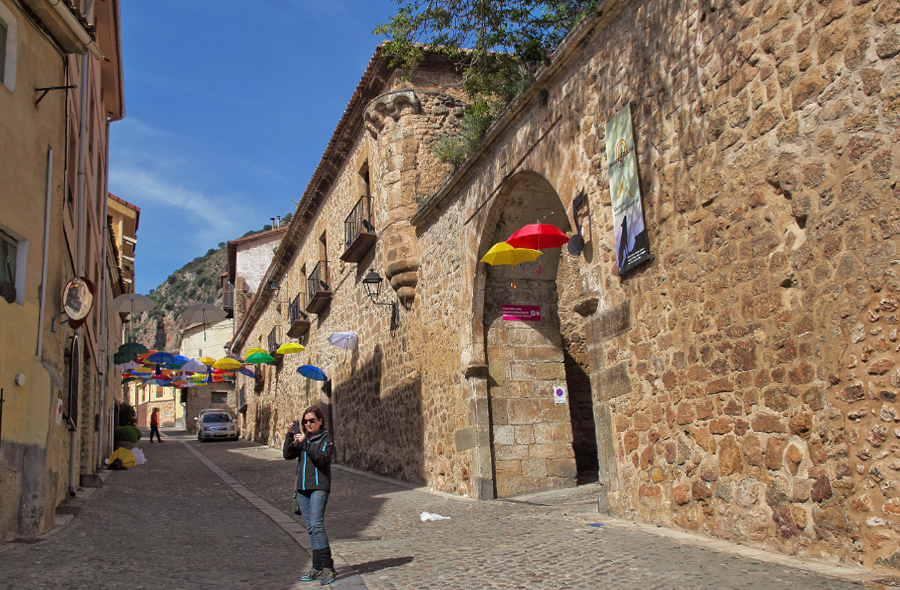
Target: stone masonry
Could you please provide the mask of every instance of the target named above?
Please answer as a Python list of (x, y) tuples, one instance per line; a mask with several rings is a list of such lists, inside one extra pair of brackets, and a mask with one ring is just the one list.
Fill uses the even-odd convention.
[[(900, 152), (900, 5), (894, 0), (608, 0), (582, 23), (488, 132), (479, 151), (455, 170), (434, 161), (429, 147), (441, 133), (454, 129), (462, 110), (450, 67), (426, 67), (409, 83), (371, 64), (294, 218), (269, 275), (296, 293), (327, 243), (333, 300), (312, 322), (305, 351), (269, 368), (257, 396), (248, 396), (248, 421), (257, 428), (250, 436), (278, 445), (283, 422), (311, 402), (326, 405), (342, 463), (425, 484), (437, 490), (486, 498), (568, 486), (593, 471), (602, 485), (600, 506), (619, 516), (701, 532), (791, 554), (852, 563), (895, 574), (900, 567), (900, 451), (897, 239), (900, 232)], [(631, 103), (645, 220), (653, 259), (623, 276), (617, 276), (604, 130), (606, 122)], [(511, 268), (479, 263), (485, 252), (520, 226), (542, 220), (582, 238), (583, 248), (547, 249), (538, 262)], [(368, 170), (379, 242), (356, 266), (338, 261), (341, 224), (359, 196), (361, 170)], [(390, 279), (387, 300), (402, 295), (398, 329), (364, 296), (360, 282), (370, 267)], [(278, 303), (261, 300), (260, 321), (237, 332), (236, 345), (254, 347), (280, 322)], [(540, 323), (503, 321), (502, 307), (511, 304), (539, 306)], [(327, 344), (327, 334), (348, 328), (360, 333), (359, 349), (345, 352)], [(306, 362), (324, 367), (332, 382), (324, 388), (297, 375), (294, 367)], [(559, 384), (570, 392), (567, 405), (555, 405), (549, 392)]]

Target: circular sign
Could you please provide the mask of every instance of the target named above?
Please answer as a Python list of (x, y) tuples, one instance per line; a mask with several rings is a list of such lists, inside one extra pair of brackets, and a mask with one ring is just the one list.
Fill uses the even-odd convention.
[(83, 320), (88, 315), (91, 310), (93, 301), (93, 285), (86, 277), (76, 277), (67, 284), (64, 290), (62, 298), (63, 310), (71, 321)]

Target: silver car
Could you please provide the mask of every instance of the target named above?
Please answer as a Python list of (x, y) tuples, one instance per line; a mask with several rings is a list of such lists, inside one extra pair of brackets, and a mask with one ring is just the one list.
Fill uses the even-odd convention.
[(238, 440), (237, 428), (235, 422), (227, 412), (216, 412), (214, 413), (205, 413), (200, 416), (197, 422), (197, 437), (199, 441), (222, 439)]

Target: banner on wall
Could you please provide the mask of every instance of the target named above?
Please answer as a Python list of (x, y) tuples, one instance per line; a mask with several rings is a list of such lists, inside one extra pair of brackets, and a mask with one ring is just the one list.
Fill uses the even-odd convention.
[(634, 143), (630, 104), (628, 104), (606, 124), (606, 147), (609, 166), (611, 201), (613, 212), (615, 248), (619, 276), (641, 263), (651, 258), (647, 243), (647, 235), (644, 223)]

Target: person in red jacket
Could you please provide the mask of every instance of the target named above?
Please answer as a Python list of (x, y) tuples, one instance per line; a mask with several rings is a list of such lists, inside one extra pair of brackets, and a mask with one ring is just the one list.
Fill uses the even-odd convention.
[(332, 434), (324, 426), (324, 415), (318, 407), (310, 407), (303, 413), (302, 426), (300, 433), (295, 433), (291, 421), (283, 446), (283, 457), (288, 460), (298, 458), (298, 465), (295, 487), (301, 511), (310, 539), (313, 563), (310, 571), (298, 579), (304, 582), (319, 581), (321, 585), (327, 585), (334, 581), (336, 575), (328, 539), (324, 526), (324, 513), (330, 491), (331, 467), (333, 448)]
[(150, 443), (153, 443), (153, 436), (155, 432), (157, 439), (159, 443), (163, 442), (160, 437), (159, 424), (159, 408), (155, 407), (152, 411), (150, 419)]

